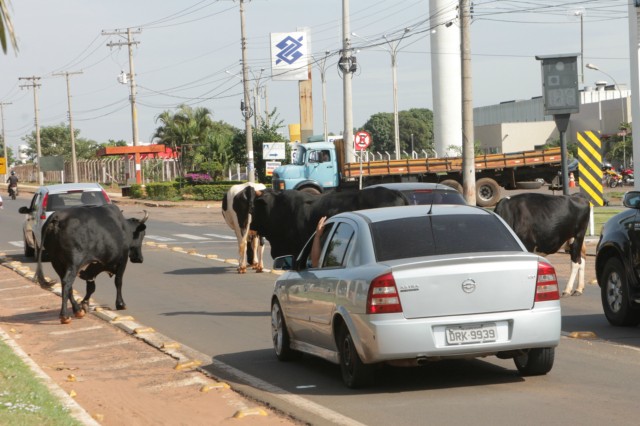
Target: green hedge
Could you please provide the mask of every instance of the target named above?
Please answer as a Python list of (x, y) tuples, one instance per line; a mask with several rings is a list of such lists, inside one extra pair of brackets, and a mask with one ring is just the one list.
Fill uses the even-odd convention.
[(159, 201), (170, 200), (187, 200), (210, 201), (221, 201), (231, 186), (245, 182), (235, 181), (222, 181), (215, 184), (203, 184), (186, 186), (184, 181), (180, 182), (149, 183), (144, 188), (140, 185), (135, 184), (131, 185), (131, 198), (146, 198)]

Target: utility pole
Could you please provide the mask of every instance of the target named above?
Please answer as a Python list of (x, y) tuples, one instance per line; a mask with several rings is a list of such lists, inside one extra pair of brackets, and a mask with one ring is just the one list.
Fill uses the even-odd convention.
[(351, 37), (349, 17), (349, 0), (342, 0), (342, 42), (343, 42), (339, 64), (339, 68), (343, 74), (343, 102), (344, 126), (343, 135), (345, 155), (345, 162), (350, 163), (355, 161), (353, 130), (352, 93), (352, 75), (357, 69), (356, 58), (352, 55), (351, 42), (350, 37)]
[(72, 75), (82, 74), (82, 71), (77, 72), (54, 73), (53, 75), (61, 76), (65, 76), (66, 78), (68, 106), (69, 123), (70, 135), (72, 158), (72, 162), (73, 182), (78, 184), (78, 177), (77, 164), (76, 151), (74, 129), (73, 124), (71, 104), (71, 96), (70, 89), (69, 76)]
[(312, 57), (313, 61), (318, 67), (320, 71), (321, 80), (322, 86), (322, 99), (323, 121), (323, 140), (327, 141), (328, 137), (327, 116), (326, 93), (326, 62), (328, 57), (331, 52), (326, 50), (323, 58), (319, 60), (319, 61)]
[[(116, 42), (110, 42), (106, 45), (111, 48), (113, 47), (128, 46), (129, 60), (129, 74), (130, 96), (132, 123), (132, 138), (133, 146), (138, 146), (138, 129), (137, 120), (136, 97), (136, 88), (132, 46), (139, 44), (139, 42), (133, 40), (131, 35), (141, 33), (140, 29), (134, 31), (130, 28), (127, 28), (126, 32), (119, 30), (111, 32), (102, 31), (102, 35), (115, 35), (124, 37), (126, 33), (126, 41)], [(135, 167), (136, 183), (140, 185), (142, 181), (141, 176), (140, 154), (137, 151), (134, 155), (135, 161)]]
[[(4, 116), (4, 106), (6, 105), (10, 105), (13, 103), (8, 103), (0, 102), (0, 122), (2, 126), (2, 138), (4, 150), (5, 165), (8, 169), (9, 163), (7, 146), (6, 135), (5, 137)], [(4, 180), (5, 182), (7, 178), (6, 174), (5, 173)]]
[(253, 112), (251, 111), (249, 82), (246, 46), (245, 17), (244, 10), (244, 4), (246, 0), (239, 0), (239, 7), (241, 22), (241, 39), (242, 61), (242, 65), (244, 100), (241, 106), (241, 110), (245, 120), (246, 145), (247, 157), (247, 178), (249, 182), (254, 183), (255, 181), (254, 168), (254, 162), (253, 141), (251, 119)]
[(476, 193), (475, 170), (474, 135), (472, 92), (471, 42), (470, 37), (470, 6), (471, 0), (460, 0), (459, 5), (461, 40), (462, 110), (463, 154), (463, 191), (465, 199), (469, 205), (476, 206)]
[(41, 154), (40, 131), (38, 115), (38, 103), (37, 88), (41, 86), (38, 82), (42, 77), (38, 77), (33, 76), (31, 77), (19, 77), (19, 80), (29, 80), (31, 83), (19, 86), (22, 88), (27, 88), (31, 87), (33, 89), (34, 97), (35, 126), (36, 139), (37, 157), (37, 167), (38, 181), (40, 186), (44, 185), (44, 181), (43, 174), (40, 167)]

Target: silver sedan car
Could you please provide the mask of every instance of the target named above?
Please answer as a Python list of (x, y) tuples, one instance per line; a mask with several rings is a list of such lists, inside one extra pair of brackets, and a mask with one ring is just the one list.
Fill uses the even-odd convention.
[(298, 257), (288, 256), (277, 258), (273, 268), (286, 270), (276, 282), (271, 301), (272, 338), (276, 355), (283, 362), (305, 353), (320, 357), (340, 365), (344, 384), (353, 388), (372, 384), (375, 365), (382, 363), (400, 366), (418, 366), (431, 361), (452, 358), (470, 358), (490, 356), (513, 359), (521, 375), (540, 375), (548, 373), (553, 365), (555, 347), (559, 344), (561, 320), (558, 285), (555, 270), (547, 260), (527, 251), (515, 234), (496, 214), (480, 208), (461, 205), (432, 205), (383, 208), (343, 213), (327, 219), (320, 239), (321, 249), (318, 267), (312, 267), (311, 256), (312, 237)]

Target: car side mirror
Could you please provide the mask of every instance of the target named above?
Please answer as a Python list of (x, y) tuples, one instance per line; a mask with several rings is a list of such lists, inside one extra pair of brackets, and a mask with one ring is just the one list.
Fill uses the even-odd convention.
[(282, 256), (275, 258), (273, 264), (273, 269), (278, 270), (291, 270), (293, 266), (294, 259), (292, 255), (288, 255), (286, 256)]
[(30, 208), (23, 206), (24, 207), (20, 207), (18, 211), (22, 214), (29, 214), (31, 212)]
[(640, 209), (640, 191), (629, 191), (624, 194), (623, 201), (623, 205), (628, 208)]

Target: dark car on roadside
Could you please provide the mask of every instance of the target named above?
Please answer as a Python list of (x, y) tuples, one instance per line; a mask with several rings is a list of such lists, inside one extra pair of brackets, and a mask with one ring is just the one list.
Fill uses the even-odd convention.
[(364, 188), (365, 190), (370, 188), (383, 187), (402, 192), (409, 201), (410, 205), (448, 204), (466, 205), (464, 198), (460, 192), (454, 188), (443, 184), (420, 182), (400, 182), (396, 183), (386, 183), (371, 185)]
[(628, 191), (623, 198), (623, 205), (628, 209), (612, 217), (604, 224), (596, 251), (596, 277), (601, 290), (601, 299), (606, 318), (612, 325), (621, 326), (635, 326), (640, 324), (640, 191)]

